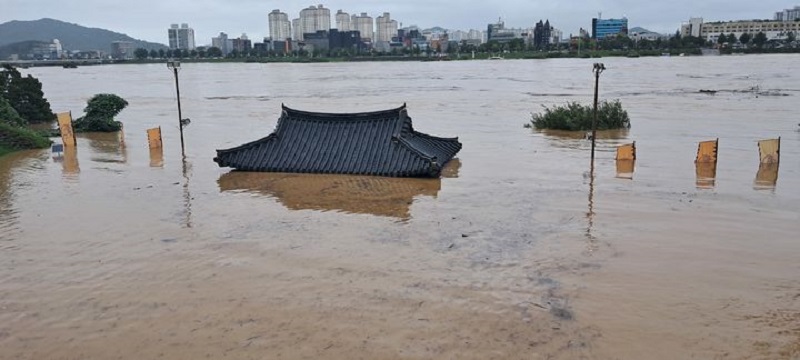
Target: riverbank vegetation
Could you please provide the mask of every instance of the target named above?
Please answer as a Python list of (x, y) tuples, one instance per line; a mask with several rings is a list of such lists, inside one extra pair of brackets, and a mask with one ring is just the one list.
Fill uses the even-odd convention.
[[(544, 129), (574, 131), (581, 131), (592, 130), (592, 123), (594, 116), (593, 107), (580, 104), (576, 102), (570, 102), (563, 106), (555, 106), (551, 107), (543, 106), (544, 110), (542, 113), (533, 114), (530, 123), (525, 125), (527, 127), (533, 127), (537, 129)], [(619, 100), (613, 101), (604, 101), (598, 104), (597, 125), (597, 130), (624, 129), (630, 128), (630, 119), (627, 112), (623, 109)]]
[(24, 127), (14, 126), (0, 121), (0, 156), (1, 156), (14, 151), (31, 149), (46, 148), (50, 146), (51, 142), (49, 139), (40, 132)]
[(0, 156), (13, 151), (48, 147), (51, 142), (46, 136), (39, 132), (27, 128), (28, 124), (51, 121), (55, 116), (51, 111), (49, 102), (44, 98), (40, 81), (32, 76), (23, 77), (16, 69), (6, 66), (0, 72)]
[(75, 120), (73, 126), (75, 130), (79, 132), (110, 132), (119, 131), (122, 127), (122, 123), (113, 119), (127, 106), (128, 102), (122, 98), (114, 94), (97, 94), (87, 101), (87, 105), (84, 110), (85, 115)]

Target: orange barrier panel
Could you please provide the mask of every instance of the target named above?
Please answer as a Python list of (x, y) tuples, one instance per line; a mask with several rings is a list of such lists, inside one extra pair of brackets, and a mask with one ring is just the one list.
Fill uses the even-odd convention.
[(154, 148), (161, 148), (162, 146), (161, 129), (159, 126), (158, 128), (154, 128), (150, 129), (147, 130), (149, 146), (151, 149)]
[(704, 189), (709, 189), (714, 188), (715, 184), (716, 172), (716, 163), (710, 162), (696, 162), (696, 184), (697, 188)]
[(625, 144), (617, 147), (616, 160), (636, 160), (636, 146), (634, 142), (630, 144)]
[(64, 147), (63, 161), (62, 166), (64, 174), (78, 174), (80, 171), (79, 163), (77, 155), (77, 147), (74, 146)]
[(771, 139), (758, 141), (760, 159), (760, 163), (767, 164), (778, 163), (780, 159), (780, 137), (776, 139)]
[(57, 118), (60, 131), (63, 143), (65, 147), (71, 147), (76, 145), (76, 138), (73, 130), (71, 112), (63, 112), (57, 114)]
[(712, 163), (716, 164), (718, 155), (718, 139), (714, 140), (700, 142), (698, 148), (697, 156), (695, 162), (698, 163)]
[(762, 190), (775, 189), (777, 183), (779, 166), (778, 163), (761, 163), (758, 170), (754, 184), (754, 189), (758, 190)]
[(616, 173), (617, 171), (616, 177), (623, 179), (633, 179), (633, 175), (635, 166), (635, 160), (616, 160)]
[(163, 148), (159, 147), (154, 148), (152, 146), (149, 150), (150, 154), (150, 166), (153, 167), (163, 167), (164, 163), (163, 156)]

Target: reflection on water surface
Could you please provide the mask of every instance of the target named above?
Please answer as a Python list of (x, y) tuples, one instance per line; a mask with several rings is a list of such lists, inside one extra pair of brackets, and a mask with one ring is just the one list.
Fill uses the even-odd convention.
[(368, 214), (406, 219), (410, 218), (410, 206), (416, 196), (428, 196), (435, 197), (441, 188), (441, 179), (391, 178), (366, 176), (309, 174), (265, 173), (232, 171), (221, 176), (218, 182), (221, 191), (241, 191), (273, 197), (289, 209), (300, 210), (342, 211), (347, 213)]

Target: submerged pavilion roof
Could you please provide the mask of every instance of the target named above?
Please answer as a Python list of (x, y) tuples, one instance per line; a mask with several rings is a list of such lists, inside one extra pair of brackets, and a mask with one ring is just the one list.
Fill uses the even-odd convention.
[(282, 106), (283, 111), (274, 132), (263, 138), (231, 149), (217, 150), (217, 156), (213, 160), (221, 166), (247, 171), (343, 174), (356, 174), (399, 177), (438, 177), (445, 163), (452, 159), (462, 146), (457, 138), (439, 138), (415, 131), (405, 105), (398, 108), (382, 111), (359, 113), (317, 113), (301, 111)]

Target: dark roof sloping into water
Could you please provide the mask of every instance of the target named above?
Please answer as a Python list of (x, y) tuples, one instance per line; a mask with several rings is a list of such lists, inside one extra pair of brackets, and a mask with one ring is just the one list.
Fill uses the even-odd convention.
[(317, 113), (295, 110), (284, 106), (275, 131), (266, 137), (231, 149), (217, 150), (217, 157), (213, 160), (221, 166), (246, 171), (340, 174), (355, 174), (400, 177), (437, 177), (445, 164), (452, 159), (462, 146), (457, 138), (440, 138), (415, 131), (405, 105), (399, 108), (382, 111), (359, 113)]

